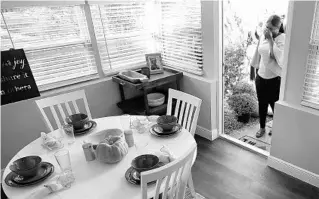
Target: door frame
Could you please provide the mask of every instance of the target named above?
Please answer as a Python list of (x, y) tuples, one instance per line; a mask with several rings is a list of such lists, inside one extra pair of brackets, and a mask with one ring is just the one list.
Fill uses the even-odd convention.
[[(214, 31), (214, 36), (215, 46), (214, 57), (216, 61), (215, 63), (218, 68), (218, 100), (217, 98), (218, 104), (218, 136), (223, 139), (229, 141), (234, 144), (261, 155), (267, 157), (270, 155), (270, 152), (260, 149), (249, 144), (241, 141), (228, 135), (224, 133), (224, 103), (223, 105), (224, 99), (224, 77), (223, 79), (224, 71), (224, 57), (223, 34), (223, 24), (224, 20), (223, 9), (223, 1), (219, 0), (218, 3), (218, 10), (215, 9), (214, 21), (216, 25), (215, 28), (218, 25), (220, 31)], [(284, 100), (285, 92), (285, 87), (287, 70), (287, 66), (289, 53), (290, 35), (292, 23), (292, 19), (294, 7), (294, 1), (289, 1), (287, 13), (287, 18), (286, 31), (286, 35), (284, 55), (284, 65), (282, 71), (281, 85), (280, 100)]]

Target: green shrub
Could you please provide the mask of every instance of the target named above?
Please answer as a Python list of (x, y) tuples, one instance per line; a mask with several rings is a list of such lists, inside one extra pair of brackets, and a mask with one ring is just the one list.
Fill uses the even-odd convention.
[(243, 127), (245, 125), (242, 123), (237, 121), (237, 118), (235, 113), (230, 108), (226, 101), (224, 109), (224, 131), (226, 134), (230, 134), (232, 131), (237, 130)]
[(237, 115), (237, 116), (241, 116), (245, 114), (254, 114), (257, 109), (257, 102), (255, 98), (250, 95), (246, 93), (242, 93), (244, 94), (236, 94), (229, 97), (228, 101), (229, 105), (231, 108)]
[(247, 82), (246, 82), (240, 81), (242, 82), (238, 82), (233, 88), (232, 93), (233, 95), (246, 93), (256, 98), (257, 98), (255, 89), (254, 85)]
[(237, 44), (229, 44), (225, 46), (225, 51), (224, 56), (225, 54), (224, 65), (224, 77), (225, 91), (225, 95), (229, 95), (231, 91), (233, 86), (237, 84), (237, 82), (242, 81), (242, 79), (246, 76), (243, 70), (244, 69), (243, 65), (245, 60), (246, 50), (243, 45)]

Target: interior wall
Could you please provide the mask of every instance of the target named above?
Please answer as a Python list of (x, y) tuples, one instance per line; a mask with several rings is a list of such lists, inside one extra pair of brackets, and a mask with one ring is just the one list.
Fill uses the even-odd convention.
[(276, 103), (273, 126), (273, 130), (272, 145), (270, 155), (292, 164), (303, 169), (319, 174), (319, 144), (319, 132), (318, 128), (319, 116), (319, 110), (315, 110), (310, 108), (304, 107), (300, 105), (301, 101), (302, 91), (308, 51), (308, 46), (311, 30), (312, 20), (315, 6), (315, 2), (311, 1), (295, 1), (293, 6), (292, 23), (290, 35), (289, 51), (287, 65), (287, 73), (286, 78), (283, 79), (284, 89), (280, 92), (284, 92), (283, 101)]
[(212, 130), (211, 124), (211, 120), (212, 122), (210, 111), (211, 113), (211, 93), (209, 89), (210, 87), (210, 83), (193, 78), (184, 75), (183, 79), (181, 82), (181, 90), (187, 93), (202, 99), (202, 103), (201, 105), (200, 112), (197, 125), (202, 127), (208, 130)]
[(311, 172), (319, 175), (319, 143), (319, 131), (318, 129), (319, 113), (317, 114), (308, 112), (301, 108), (292, 106), (284, 102), (276, 103), (276, 111), (274, 116), (273, 131), (272, 145), (270, 155), (290, 163)]

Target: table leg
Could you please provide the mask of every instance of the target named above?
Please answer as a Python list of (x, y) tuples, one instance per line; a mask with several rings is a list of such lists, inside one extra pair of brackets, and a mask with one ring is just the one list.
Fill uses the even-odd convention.
[(147, 88), (145, 88), (143, 89), (144, 101), (144, 106), (146, 111), (146, 115), (149, 115), (150, 113), (150, 109), (149, 109), (147, 96), (148, 92), (147, 93)]
[(125, 99), (124, 88), (123, 87), (120, 83), (119, 85), (120, 92), (121, 100), (124, 101)]

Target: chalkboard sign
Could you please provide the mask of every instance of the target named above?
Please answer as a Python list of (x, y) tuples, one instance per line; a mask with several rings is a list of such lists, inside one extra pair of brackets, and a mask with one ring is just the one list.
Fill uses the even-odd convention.
[(31, 70), (26, 57), (23, 49), (14, 49), (16, 50), (1, 51), (1, 105), (3, 105), (35, 97), (40, 96), (38, 89)]

